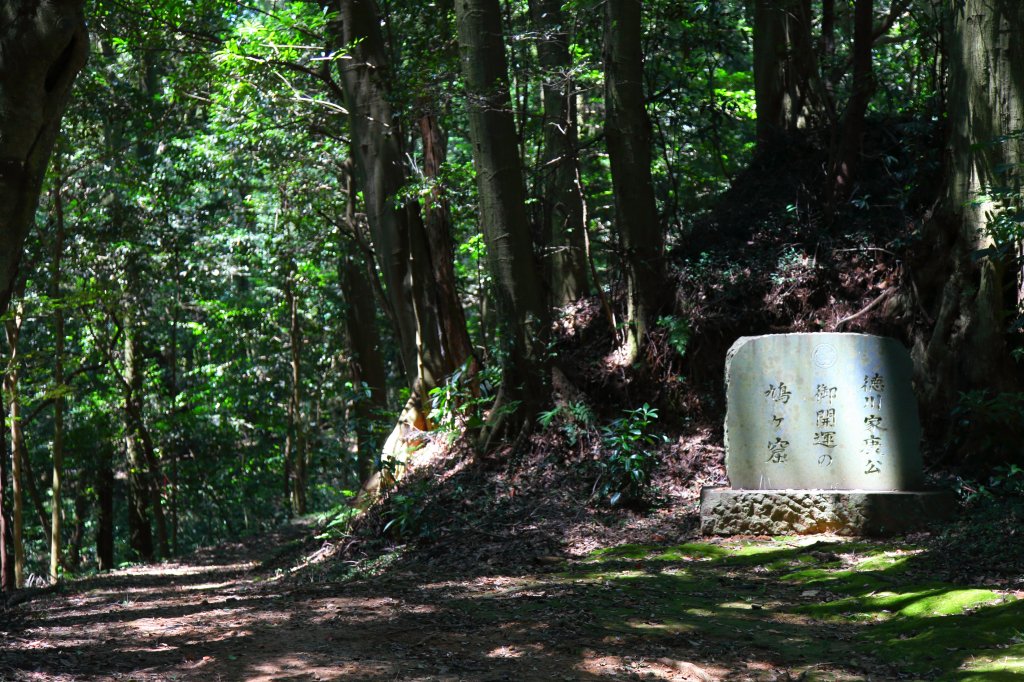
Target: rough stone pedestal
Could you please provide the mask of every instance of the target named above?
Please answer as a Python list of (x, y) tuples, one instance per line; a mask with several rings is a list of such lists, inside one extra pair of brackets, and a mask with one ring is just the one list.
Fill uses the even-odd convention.
[(701, 532), (706, 535), (778, 535), (828, 533), (849, 536), (886, 536), (902, 534), (922, 527), (933, 521), (951, 517), (956, 509), (955, 495), (949, 491), (877, 491), (855, 490), (740, 490), (723, 487), (704, 487), (701, 496)]

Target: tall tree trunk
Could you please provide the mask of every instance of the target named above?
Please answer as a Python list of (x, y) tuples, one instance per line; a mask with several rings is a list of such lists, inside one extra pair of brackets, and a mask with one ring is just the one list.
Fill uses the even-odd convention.
[(25, 458), (22, 463), (23, 469), (23, 475), (22, 480), (28, 493), (30, 499), (36, 512), (37, 519), (43, 532), (47, 545), (50, 541), (50, 526), (48, 522), (48, 516), (45, 510), (40, 493), (36, 477), (33, 471), (30, 458)]
[(73, 484), (73, 502), (74, 515), (66, 543), (66, 568), (73, 573), (78, 571), (81, 566), (81, 551), (85, 536), (85, 528), (88, 511), (88, 502), (82, 481), (80, 477)]
[(810, 0), (754, 0), (754, 15), (753, 48), (757, 136), (759, 145), (772, 144), (787, 134), (805, 126), (812, 99), (811, 94), (816, 68), (811, 31), (812, 17)]
[[(14, 572), (15, 588), (24, 587), (25, 569), (23, 503), (23, 462), (27, 460), (28, 455), (22, 427), (19, 381), (20, 373), (19, 339), (23, 315), (22, 305), (18, 302), (13, 316), (5, 320), (6, 337), (10, 353), (9, 358), (9, 368), (4, 378), (4, 390), (8, 398), (11, 443), (12, 515), (12, 533), (14, 560)], [(17, 295), (20, 299), (24, 294), (25, 280), (22, 278)]]
[(447, 346), (452, 369), (462, 366), (473, 354), (463, 307), (458, 295), (454, 265), (454, 248), (451, 235), (452, 229), (451, 216), (447, 199), (440, 184), (440, 169), (446, 158), (446, 140), (435, 115), (425, 112), (419, 119), (418, 123), (423, 149), (423, 169), (425, 177), (435, 183), (423, 206), (425, 233), (428, 241), (442, 328), (442, 336)]
[(851, 194), (857, 164), (861, 152), (866, 113), (875, 88), (873, 76), (872, 49), (875, 40), (873, 16), (874, 0), (857, 0), (854, 11), (853, 76), (852, 90), (838, 133), (838, 140), (832, 145), (828, 183), (826, 194), (831, 208)]
[[(96, 465), (94, 486), (95, 484), (98, 511), (95, 540), (96, 544), (97, 568), (101, 571), (108, 571), (114, 569), (114, 486), (113, 453), (107, 444), (99, 444), (99, 460)], [(129, 514), (133, 513), (130, 507)]]
[(420, 426), (424, 426), (421, 401), (456, 365), (442, 337), (429, 248), (418, 204), (412, 199), (396, 199), (408, 181), (400, 126), (390, 103), (390, 63), (380, 28), (379, 12), (374, 0), (337, 0), (328, 4), (339, 9), (338, 19), (331, 24), (333, 39), (339, 46), (348, 50), (351, 58), (342, 61), (339, 69), (346, 102), (349, 108), (353, 155), (364, 196), (367, 216), (391, 309), (394, 314), (408, 382), (414, 393), (409, 406)]
[[(357, 424), (357, 469), (360, 483), (366, 482), (373, 473), (376, 453), (370, 435), (370, 426), (386, 406), (386, 375), (377, 323), (373, 291), (365, 264), (361, 262), (360, 251), (345, 239), (343, 231), (339, 225), (338, 235), (339, 251), (339, 283), (345, 299), (345, 322), (350, 354), (350, 370), (353, 384), (358, 394), (354, 408)], [(355, 199), (354, 179), (350, 167), (346, 180), (346, 222), (348, 229), (354, 233), (357, 229), (355, 217)], [(361, 395), (364, 384), (367, 391), (367, 395)]]
[(54, 329), (55, 341), (53, 382), (56, 395), (54, 402), (54, 434), (52, 444), (52, 465), (50, 555), (50, 581), (55, 584), (58, 580), (61, 554), (62, 512), (61, 486), (63, 473), (64, 415), (64, 376), (65, 324), (61, 288), (61, 267), (64, 248), (65, 232), (62, 189), (63, 177), (58, 173), (52, 192), (54, 213), (56, 226), (51, 267), (51, 298), (56, 304), (54, 312)]
[(544, 146), (540, 174), (539, 192), (542, 232), (545, 239), (545, 271), (551, 303), (555, 306), (562, 306), (577, 299), (588, 292), (587, 259), (585, 244), (583, 198), (577, 179), (579, 168), (575, 96), (570, 72), (572, 67), (569, 49), (569, 34), (564, 25), (561, 0), (530, 0), (531, 19), (538, 37), (537, 52), (544, 79), (542, 87)]
[(471, 143), (477, 182), (480, 222), (483, 229), (497, 310), (498, 333), (504, 356), (501, 396), (492, 414), (491, 422), (480, 436), (485, 447), (503, 430), (513, 405), (522, 404), (517, 418), (508, 420), (513, 435), (532, 420), (533, 413), (547, 397), (548, 379), (543, 354), (548, 332), (548, 311), (544, 303), (536, 272), (530, 228), (527, 219), (521, 161), (516, 143), (517, 137), (511, 105), (499, 0), (455, 0), (461, 69), (465, 83)]
[(643, 87), (643, 57), (641, 43), (642, 4), (640, 0), (607, 0), (605, 34), (605, 91), (606, 113), (605, 130), (613, 183), (617, 226), (624, 252), (627, 289), (627, 321), (626, 356), (630, 363), (637, 359), (651, 316), (656, 312), (664, 281), (663, 249), (664, 238), (658, 215), (651, 171), (652, 147), (652, 128), (645, 106)]
[(137, 560), (152, 561), (155, 557), (150, 516), (150, 504), (152, 500), (152, 487), (150, 483), (150, 471), (143, 452), (135, 417), (137, 413), (136, 404), (141, 390), (142, 378), (138, 358), (137, 339), (133, 312), (126, 311), (123, 328), (124, 340), (124, 411), (123, 415), (125, 443), (128, 468), (128, 516), (129, 546)]
[(285, 294), (289, 317), (290, 375), (291, 390), (289, 395), (288, 416), (288, 425), (285, 449), (286, 456), (291, 460), (291, 479), (290, 496), (292, 511), (297, 515), (304, 515), (306, 511), (306, 443), (305, 426), (302, 411), (302, 383), (301, 358), (303, 339), (296, 287), (296, 267), (294, 259), (290, 257), (285, 285)]
[[(9, 510), (10, 502), (7, 496), (7, 490), (9, 478), (6, 442), (6, 429), (0, 427), (0, 592), (9, 593), (15, 589), (14, 563), (11, 548), (13, 541), (12, 523)], [(5, 414), (3, 397), (4, 391), (0, 390), (0, 414)]]
[[(178, 370), (179, 352), (178, 330), (182, 310), (181, 301), (181, 276), (175, 278), (175, 294), (172, 314), (168, 354), (168, 365), (169, 369), (168, 384), (170, 404), (176, 407), (180, 391)], [(171, 523), (170, 534), (170, 548), (173, 556), (177, 556), (179, 551), (178, 535), (179, 527), (178, 483), (179, 479), (178, 469), (181, 441), (180, 437), (174, 437), (171, 450), (171, 473), (169, 483), (169, 496)], [(176, 250), (174, 272), (182, 272), (180, 255), (180, 251)]]
[(83, 0), (62, 0), (46, 3), (27, 0), (2, 0), (0, 4), (0, 105), (0, 315), (6, 311), (17, 275), (25, 238), (33, 221), (47, 165), (75, 77), (85, 62), (88, 50), (88, 34), (84, 23)]
[(936, 320), (929, 334), (916, 339), (913, 351), (925, 413), (946, 414), (960, 391), (1014, 386), (1018, 373), (1007, 353), (1005, 312), (1020, 303), (1007, 296), (1014, 283), (1006, 272), (1019, 242), (1019, 231), (999, 232), (999, 217), (1010, 225), (1024, 213), (1021, 176), (1024, 159), (1024, 55), (1024, 4), (1016, 0), (947, 0), (949, 23), (946, 32), (949, 74), (948, 107), (950, 126), (945, 203), (926, 227), (926, 247), (917, 270), (922, 302)]

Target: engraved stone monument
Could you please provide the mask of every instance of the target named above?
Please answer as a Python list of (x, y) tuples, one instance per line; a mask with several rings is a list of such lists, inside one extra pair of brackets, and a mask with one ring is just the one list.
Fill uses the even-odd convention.
[(702, 492), (701, 524), (704, 534), (775, 534), (829, 532), (853, 535), (877, 535), (903, 532), (954, 510), (952, 493), (924, 491), (919, 443), (921, 432), (911, 381), (912, 363), (906, 350), (894, 339), (852, 333), (802, 333), (740, 338), (730, 349), (726, 362), (727, 414), (725, 427), (726, 469), (732, 488), (707, 488)]

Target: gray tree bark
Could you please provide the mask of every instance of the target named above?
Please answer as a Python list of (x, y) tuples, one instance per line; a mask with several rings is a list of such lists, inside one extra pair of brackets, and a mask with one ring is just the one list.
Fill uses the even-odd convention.
[[(502, 393), (492, 415), (491, 423), (480, 434), (485, 448), (504, 431), (510, 434), (529, 424), (532, 410), (546, 398), (547, 379), (542, 355), (548, 332), (548, 316), (535, 266), (532, 238), (526, 212), (524, 183), (510, 96), (506, 55), (498, 0), (455, 0), (461, 70), (465, 83), (472, 150), (476, 175), (480, 220), (487, 248), (488, 266), (493, 279), (492, 292), (496, 302), (498, 334), (504, 357)], [(512, 420), (510, 409), (514, 404), (523, 407)]]
[(950, 139), (948, 147), (946, 194), (941, 208), (927, 226), (926, 245), (917, 277), (923, 304), (935, 321), (928, 333), (915, 340), (913, 351), (924, 405), (948, 408), (961, 390), (1007, 387), (1016, 375), (1006, 349), (1006, 312), (1020, 302), (1020, 272), (1009, 273), (1008, 266), (1019, 254), (1020, 232), (999, 233), (998, 218), (1022, 211), (1022, 166), (1024, 155), (1024, 8), (1020, 0), (948, 0), (947, 46), (949, 65), (949, 101)]
[(624, 254), (627, 290), (627, 306), (626, 355), (630, 363), (637, 359), (652, 315), (657, 307), (664, 280), (663, 250), (664, 238), (657, 210), (651, 171), (652, 149), (652, 128), (646, 109), (643, 88), (643, 57), (641, 41), (642, 0), (606, 0), (605, 35), (605, 87), (606, 117), (605, 130), (612, 175), (617, 225)]
[(408, 381), (416, 399), (421, 399), (457, 366), (442, 336), (429, 247), (418, 203), (410, 198), (396, 199), (408, 181), (401, 132), (390, 100), (389, 59), (381, 33), (379, 13), (374, 0), (338, 0), (329, 5), (338, 10), (337, 20), (331, 24), (334, 42), (349, 53), (339, 68), (352, 134), (352, 148), (358, 179), (364, 195), (367, 217), (390, 305), (395, 319)]
[(542, 88), (544, 147), (540, 172), (539, 202), (545, 251), (544, 266), (551, 304), (562, 306), (588, 293), (587, 258), (584, 235), (583, 197), (578, 181), (579, 169), (576, 100), (570, 71), (572, 66), (569, 50), (569, 35), (564, 23), (561, 0), (530, 0), (531, 19), (538, 37), (537, 52), (544, 79)]

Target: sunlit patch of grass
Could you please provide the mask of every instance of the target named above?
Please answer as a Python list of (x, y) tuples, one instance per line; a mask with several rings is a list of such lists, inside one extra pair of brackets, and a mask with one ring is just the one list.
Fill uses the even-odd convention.
[(706, 543), (687, 543), (669, 547), (647, 544), (627, 544), (609, 548), (604, 548), (593, 551), (585, 561), (590, 562), (601, 562), (615, 560), (682, 561), (698, 559), (711, 559), (724, 557), (729, 555), (729, 551), (717, 545)]
[(975, 656), (964, 663), (961, 670), (954, 674), (953, 679), (960, 680), (964, 682), (1020, 682), (1024, 677), (1024, 644), (1017, 644), (1001, 650), (997, 653)]
[(920, 586), (903, 588), (898, 591), (884, 590), (846, 597), (822, 603), (803, 606), (798, 610), (822, 618), (843, 619), (867, 614), (886, 620), (899, 616), (919, 618), (953, 615), (963, 613), (965, 609), (995, 602), (1002, 598), (991, 590), (975, 589), (957, 589), (942, 584), (925, 587)]
[(877, 675), (881, 679), (896, 672), (942, 679), (984, 680), (1020, 679), (1024, 661), (1024, 601), (1011, 601), (995, 590), (921, 581), (910, 560), (919, 550), (887, 542), (779, 538), (766, 541), (739, 540), (669, 546), (625, 545), (596, 552), (564, 577), (588, 584), (588, 611), (597, 630), (655, 638), (681, 633), (745, 650), (773, 652), (787, 665), (801, 666), (810, 660), (849, 675)]

